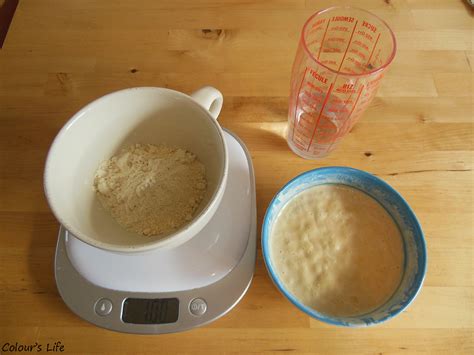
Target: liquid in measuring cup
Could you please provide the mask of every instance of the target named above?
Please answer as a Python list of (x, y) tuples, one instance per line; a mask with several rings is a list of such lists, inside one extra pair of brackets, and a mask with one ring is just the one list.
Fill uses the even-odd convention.
[(320, 158), (331, 152), (357, 121), (370, 103), (374, 96), (386, 69), (394, 57), (396, 49), (395, 38), (389, 27), (379, 18), (364, 10), (348, 7), (334, 7), (319, 12), (310, 17), (303, 27), (301, 38), (292, 70), (290, 102), (288, 116), (289, 129), (287, 138), (290, 148), (299, 155), (306, 158)]

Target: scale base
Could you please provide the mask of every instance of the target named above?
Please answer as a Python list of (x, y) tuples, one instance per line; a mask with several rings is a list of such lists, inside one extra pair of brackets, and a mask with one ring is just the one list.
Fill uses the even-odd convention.
[[(244, 295), (249, 287), (252, 280), (255, 266), (256, 250), (256, 204), (254, 175), (251, 157), (242, 141), (229, 131), (225, 130), (225, 137), (228, 144), (234, 147), (229, 149), (230, 156), (229, 173), (232, 174), (232, 151), (236, 154), (245, 154), (248, 165), (248, 176), (250, 180), (251, 216), (250, 232), (245, 250), (239, 262), (226, 275), (212, 283), (204, 286), (187, 290), (168, 292), (145, 292), (123, 291), (102, 287), (89, 281), (75, 268), (68, 255), (68, 245), (75, 237), (61, 226), (59, 233), (55, 259), (55, 271), (56, 283), (60, 294), (67, 306), (80, 317), (100, 327), (120, 332), (144, 334), (154, 334), (178, 332), (204, 325), (213, 321), (229, 312), (240, 300)], [(127, 314), (123, 308), (147, 309), (146, 314), (133, 315)], [(236, 148), (242, 151), (237, 153)], [(135, 301), (134, 307), (130, 306)]]

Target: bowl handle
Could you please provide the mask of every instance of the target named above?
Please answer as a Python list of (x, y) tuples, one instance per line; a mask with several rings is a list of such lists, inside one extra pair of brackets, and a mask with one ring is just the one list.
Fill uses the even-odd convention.
[(210, 112), (211, 116), (217, 120), (219, 114), (221, 110), (223, 103), (223, 96), (221, 92), (215, 88), (210, 86), (205, 86), (194, 92), (189, 96), (193, 99), (203, 107)]

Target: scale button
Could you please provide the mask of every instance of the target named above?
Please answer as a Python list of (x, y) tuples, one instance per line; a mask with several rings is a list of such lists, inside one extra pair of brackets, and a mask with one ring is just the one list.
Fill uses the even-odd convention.
[(189, 306), (189, 309), (192, 314), (196, 316), (202, 316), (207, 310), (207, 305), (205, 301), (201, 298), (196, 298), (192, 300)]
[(111, 313), (113, 307), (112, 303), (109, 299), (103, 298), (97, 301), (94, 308), (97, 315), (98, 314), (100, 316), (105, 316)]

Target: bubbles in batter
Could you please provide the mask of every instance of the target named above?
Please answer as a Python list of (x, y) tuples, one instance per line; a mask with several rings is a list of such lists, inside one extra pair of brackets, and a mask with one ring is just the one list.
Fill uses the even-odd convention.
[(348, 316), (366, 313), (380, 306), (390, 298), (400, 283), (404, 261), (403, 244), (399, 229), (389, 214), (378, 202), (368, 195), (354, 188), (336, 184), (326, 184), (310, 188), (298, 194), (285, 205), (278, 215), (271, 231), (270, 242), (270, 256), (278, 277), (287, 289), (291, 293), (304, 304), (324, 314), (335, 316)]

